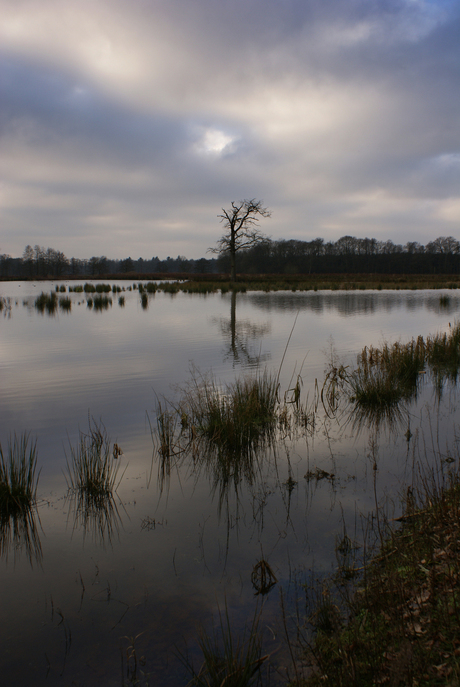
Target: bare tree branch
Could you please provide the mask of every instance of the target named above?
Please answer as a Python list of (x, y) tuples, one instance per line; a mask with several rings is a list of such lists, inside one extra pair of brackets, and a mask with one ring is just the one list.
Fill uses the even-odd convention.
[(208, 249), (211, 252), (219, 254), (229, 253), (231, 260), (231, 275), (232, 281), (236, 281), (236, 252), (242, 249), (254, 246), (267, 240), (267, 237), (258, 229), (258, 223), (261, 217), (267, 218), (271, 216), (271, 212), (263, 206), (262, 201), (254, 199), (248, 199), (236, 202), (232, 201), (231, 206), (228, 210), (222, 207), (222, 214), (219, 214), (220, 222), (224, 225), (225, 231), (223, 235), (217, 242), (216, 247)]

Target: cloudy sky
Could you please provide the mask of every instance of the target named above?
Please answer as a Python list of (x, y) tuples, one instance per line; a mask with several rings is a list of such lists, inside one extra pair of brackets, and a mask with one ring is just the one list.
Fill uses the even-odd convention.
[(260, 228), (274, 239), (335, 240), (346, 234), (404, 243), (415, 240), (425, 243), (439, 236), (460, 236), (460, 0), (0, 0), (0, 222), (0, 252), (20, 257), (26, 244), (49, 246), (75, 257), (106, 255), (110, 258), (168, 256), (203, 257), (222, 232), (216, 215), (233, 200), (256, 197), (272, 210), (272, 217), (262, 221)]

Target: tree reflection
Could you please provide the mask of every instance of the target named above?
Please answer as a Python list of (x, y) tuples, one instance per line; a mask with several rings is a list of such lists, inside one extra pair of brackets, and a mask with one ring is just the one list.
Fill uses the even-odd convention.
[[(238, 321), (236, 314), (237, 293), (236, 289), (231, 291), (230, 312), (230, 318), (214, 318), (214, 320), (220, 327), (222, 335), (228, 343), (225, 355), (225, 359), (233, 359), (233, 365), (242, 365), (248, 367), (256, 367), (262, 362), (267, 361), (270, 357), (269, 353), (262, 354), (260, 350), (260, 340), (263, 336), (270, 333), (271, 329), (271, 323), (260, 324), (256, 324), (247, 319)], [(257, 344), (259, 347), (258, 353), (256, 351)]]

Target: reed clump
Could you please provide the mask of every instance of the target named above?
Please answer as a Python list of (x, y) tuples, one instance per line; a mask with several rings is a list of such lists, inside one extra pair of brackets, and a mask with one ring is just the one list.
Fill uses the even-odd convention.
[(58, 306), (58, 299), (56, 293), (52, 292), (49, 294), (42, 292), (35, 300), (34, 304), (36, 309), (42, 314), (46, 311), (49, 315), (55, 314)]
[(100, 295), (96, 295), (93, 299), (93, 304), (94, 310), (98, 311), (107, 310), (112, 306), (112, 298), (105, 295), (104, 296)]
[(65, 312), (70, 312), (71, 310), (72, 302), (70, 298), (66, 297), (61, 297), (59, 300), (59, 307)]
[(32, 442), (26, 432), (19, 436), (15, 434), (9, 440), (7, 453), (5, 455), (0, 443), (0, 514), (2, 519), (28, 511), (35, 502), (38, 479), (36, 471), (36, 462), (37, 458), (36, 441)]
[(440, 333), (427, 338), (426, 349), (426, 361), (434, 377), (437, 386), (440, 387), (445, 379), (456, 382), (460, 366), (460, 321), (449, 327), (449, 331), (445, 333)]
[(358, 367), (349, 374), (347, 381), (350, 392), (350, 399), (361, 414), (388, 413), (389, 419), (399, 405), (415, 397), (423, 374), (427, 372), (431, 373), (439, 394), (445, 381), (456, 382), (460, 368), (460, 322), (450, 327), (448, 332), (428, 336), (426, 340), (421, 336), (405, 344), (398, 342), (391, 345), (385, 343), (381, 348), (365, 347), (358, 356)]
[(119, 483), (117, 479), (119, 468), (119, 464), (113, 454), (111, 443), (106, 430), (102, 423), (97, 423), (90, 418), (88, 432), (80, 432), (79, 440), (76, 446), (70, 445), (70, 457), (67, 461), (67, 472), (66, 477), (70, 493), (80, 496), (88, 508), (97, 508), (103, 506), (106, 502), (107, 498), (112, 496)]
[(278, 381), (275, 375), (266, 371), (255, 376), (243, 377), (228, 385), (221, 387), (214, 378), (195, 378), (185, 392), (180, 405), (180, 416), (186, 419), (187, 424), (198, 437), (204, 438), (219, 452), (242, 455), (250, 453), (273, 433), (276, 425), (278, 401)]
[(352, 400), (360, 406), (373, 407), (392, 406), (412, 397), (416, 391), (420, 373), (425, 366), (426, 343), (420, 335), (417, 339), (404, 344), (397, 342), (391, 345), (385, 343), (381, 348), (365, 347), (358, 356), (358, 368), (350, 374), (349, 380), (352, 392)]

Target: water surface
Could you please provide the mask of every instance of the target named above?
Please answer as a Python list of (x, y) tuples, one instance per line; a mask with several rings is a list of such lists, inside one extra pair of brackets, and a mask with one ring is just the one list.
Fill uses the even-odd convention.
[[(55, 283), (0, 283), (5, 306), (0, 317), (0, 442), (5, 449), (11, 432), (28, 432), (37, 440), (40, 473), (35, 544), (28, 547), (20, 534), (5, 549), (0, 569), (3, 630), (2, 673), (7, 685), (122, 685), (121, 661), (134, 636), (137, 655), (146, 657), (143, 668), (155, 685), (183, 685), (187, 680), (174, 648), (195, 650), (199, 625), (209, 627), (219, 608), (227, 607), (236, 631), (241, 630), (263, 602), (263, 621), (268, 651), (277, 651), (277, 663), (287, 663), (280, 613), (280, 589), (291, 598), (296, 578), (312, 569), (317, 577), (332, 571), (337, 563), (336, 544), (345, 527), (352, 536), (378, 501), (399, 513), (401, 495), (419, 461), (429, 461), (453, 439), (458, 410), (455, 391), (447, 388), (439, 404), (429, 378), (422, 386), (419, 399), (396, 432), (359, 430), (342, 416), (330, 421), (323, 415), (313, 432), (287, 433), (277, 445), (258, 456), (252, 475), (226, 490), (213, 470), (186, 458), (176, 461), (166, 482), (158, 479), (158, 455), (154, 450), (150, 431), (159, 397), (177, 400), (192, 375), (212, 373), (224, 383), (262, 367), (279, 372), (283, 394), (301, 374), (303, 398), (314, 399), (316, 380), (320, 387), (332, 354), (343, 364), (354, 364), (361, 347), (448, 330), (460, 306), (454, 291), (292, 292), (196, 295), (155, 293), (144, 309), (137, 289), (108, 295), (113, 304), (100, 313), (87, 307), (85, 294), (64, 294), (72, 300), (71, 312), (39, 313), (33, 303), (41, 291), (54, 291)], [(88, 427), (88, 416), (102, 422), (111, 438), (124, 450), (119, 459), (121, 480), (109, 518), (84, 523), (67, 494), (66, 469), (69, 448)], [(255, 595), (251, 580), (252, 567), (263, 557), (269, 562), (279, 581), (265, 597)], [(334, 475), (334, 480), (307, 480), (304, 475), (318, 467)], [(442, 295), (450, 295), (447, 307), (439, 304)], [(126, 299), (123, 308), (117, 303), (120, 294)], [(409, 427), (413, 438), (408, 442), (405, 435)]]

